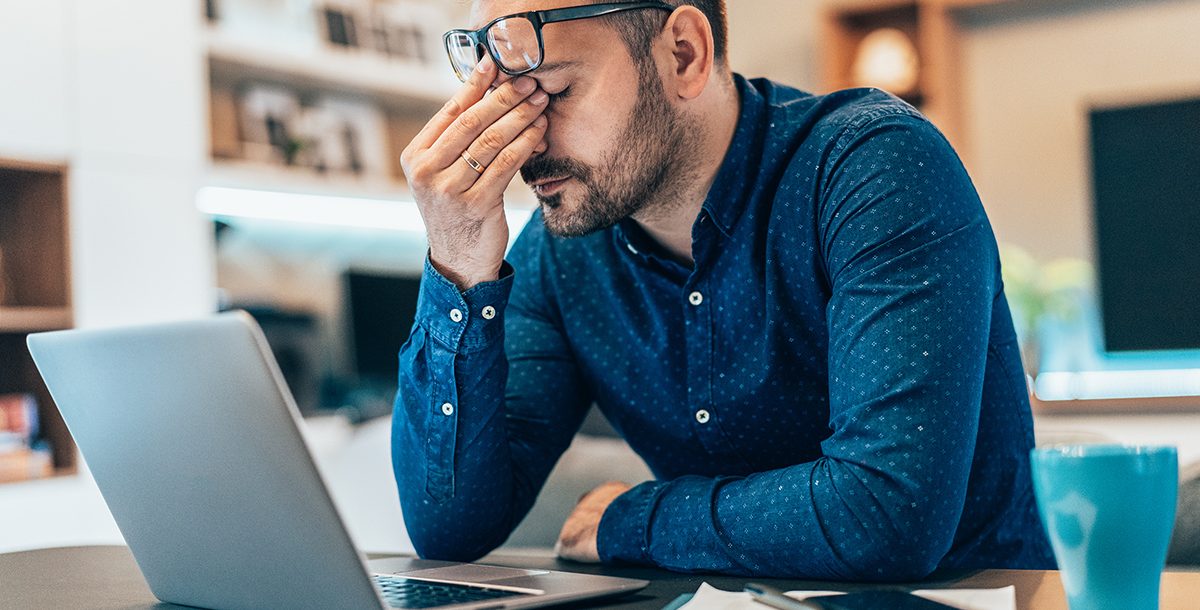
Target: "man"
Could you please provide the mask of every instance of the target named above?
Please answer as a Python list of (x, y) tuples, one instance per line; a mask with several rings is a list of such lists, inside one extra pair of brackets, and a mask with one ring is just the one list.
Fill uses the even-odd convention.
[[(579, 0), (478, 0), (472, 9), (475, 30), (450, 32), (446, 39), (452, 62), (466, 84), (403, 152), (402, 162), (427, 226), (430, 246), (416, 325), (402, 352), (393, 435), (394, 467), (409, 532), (420, 555), (471, 561), (500, 545), (523, 517), (590, 406), (596, 404), (658, 477), (636, 487), (609, 482), (584, 497), (562, 528), (558, 553), (572, 560), (642, 563), (677, 570), (833, 579), (904, 580), (922, 578), (937, 568), (1050, 567), (1053, 563), (1034, 507), (1029, 474), (1031, 419), (1012, 323), (1001, 286), (995, 239), (966, 172), (942, 136), (911, 107), (879, 91), (862, 89), (818, 96), (731, 74), (726, 60), (724, 3), (720, 0), (588, 4)], [(504, 262), (507, 237), (502, 190), (518, 172), (539, 198), (540, 207)]]

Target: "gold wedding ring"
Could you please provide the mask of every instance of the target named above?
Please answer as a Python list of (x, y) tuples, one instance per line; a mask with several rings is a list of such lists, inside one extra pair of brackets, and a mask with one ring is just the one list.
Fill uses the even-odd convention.
[(461, 156), (471, 168), (481, 175), (485, 172), (486, 167), (473, 158), (467, 151), (463, 151)]

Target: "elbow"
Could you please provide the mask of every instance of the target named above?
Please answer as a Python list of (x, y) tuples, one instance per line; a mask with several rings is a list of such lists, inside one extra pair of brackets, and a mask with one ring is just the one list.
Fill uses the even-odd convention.
[(923, 580), (933, 573), (941, 561), (941, 556), (930, 553), (913, 552), (911, 547), (897, 549), (890, 545), (872, 545), (866, 552), (866, 556), (848, 564), (847, 580), (873, 582), (913, 582)]
[(880, 582), (912, 582), (926, 579), (937, 569), (949, 550), (952, 531), (946, 536), (940, 536), (938, 532), (930, 532), (926, 535), (890, 536), (878, 537), (854, 548), (843, 558), (848, 580)]
[(425, 559), (458, 562), (475, 562), (495, 549), (500, 544), (489, 541), (467, 540), (458, 536), (446, 536), (412, 533), (410, 538), (416, 553), (420, 558)]

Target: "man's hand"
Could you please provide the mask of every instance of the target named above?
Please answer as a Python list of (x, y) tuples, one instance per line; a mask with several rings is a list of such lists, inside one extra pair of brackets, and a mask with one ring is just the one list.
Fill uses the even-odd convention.
[(600, 561), (597, 540), (598, 528), (603, 514), (612, 501), (632, 487), (624, 482), (611, 481), (601, 485), (582, 497), (562, 528), (555, 550), (559, 557), (579, 562), (596, 563)]
[[(548, 97), (533, 78), (525, 76), (510, 80), (496, 78), (497, 70), (490, 57), (485, 57), (464, 86), (429, 122), (401, 154), (401, 164), (426, 226), (431, 260), (435, 267), (463, 291), (478, 283), (497, 279), (507, 245), (509, 233), (503, 206), (503, 191), (530, 157), (541, 148), (548, 122), (544, 115)], [(463, 158), (464, 153), (480, 165), (478, 170)]]

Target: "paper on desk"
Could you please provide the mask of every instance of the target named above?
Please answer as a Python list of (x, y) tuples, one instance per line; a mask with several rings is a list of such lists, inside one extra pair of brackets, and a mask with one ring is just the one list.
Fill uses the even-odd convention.
[[(953, 589), (912, 591), (915, 595), (964, 610), (1016, 610), (1015, 587), (1009, 586), (995, 589)], [(753, 601), (748, 593), (723, 591), (704, 582), (689, 602), (679, 610), (762, 610), (764, 606)], [(835, 591), (789, 591), (785, 594), (793, 598), (802, 600), (808, 597), (842, 593)]]

